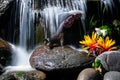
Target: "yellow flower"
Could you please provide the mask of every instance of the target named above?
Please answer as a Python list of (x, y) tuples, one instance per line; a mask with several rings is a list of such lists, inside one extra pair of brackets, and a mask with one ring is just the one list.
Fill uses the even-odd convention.
[(109, 39), (108, 35), (104, 40), (101, 36), (97, 41), (98, 44), (101, 48), (101, 52), (105, 51), (109, 51), (115, 49), (117, 49), (117, 47), (113, 47), (113, 46), (115, 43), (115, 41), (111, 39)]
[(90, 48), (92, 50), (96, 49), (97, 46), (98, 48), (97, 41), (97, 34), (93, 32), (92, 35), (92, 37), (88, 36), (90, 35), (85, 35), (84, 38), (85, 40), (79, 42), (82, 44), (86, 46), (85, 49), (89, 49)]

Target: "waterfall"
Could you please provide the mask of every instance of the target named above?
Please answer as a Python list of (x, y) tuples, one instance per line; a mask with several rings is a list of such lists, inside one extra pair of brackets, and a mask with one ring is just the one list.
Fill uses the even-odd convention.
[(34, 23), (33, 19), (34, 17), (32, 9), (32, 4), (30, 0), (20, 0), (20, 4), (19, 2), (20, 6), (20, 39), (19, 44), (21, 47), (28, 48), (33, 48), (34, 44)]
[[(44, 7), (42, 10), (38, 10), (38, 11), (41, 15), (44, 20), (45, 28), (44, 33), (45, 31), (45, 38), (49, 38), (54, 36), (60, 32), (62, 28), (62, 25), (61, 27), (62, 21), (63, 21), (71, 15), (73, 15), (75, 13), (77, 14), (78, 13), (82, 13), (81, 20), (84, 32), (86, 32), (86, 27), (85, 23), (86, 13), (87, 8), (86, 7), (86, 0), (54, 0), (56, 1), (52, 0), (48, 0), (43, 2), (45, 3), (40, 5), (42, 5), (42, 6), (44, 5)], [(74, 12), (74, 13), (70, 13), (73, 12)]]
[(101, 2), (101, 9), (103, 7), (103, 3), (107, 11), (109, 11), (110, 9), (111, 14), (114, 6), (115, 6), (113, 0), (100, 0)]
[(35, 30), (37, 26), (37, 22), (40, 23), (39, 18), (39, 17), (43, 19), (45, 26), (44, 28), (45, 38), (49, 38), (54, 36), (62, 31), (63, 25), (63, 21), (67, 18), (71, 18), (71, 17), (76, 15), (77, 14), (82, 14), (81, 20), (83, 21), (83, 27), (84, 31), (86, 31), (85, 24), (85, 20), (86, 14), (85, 16), (86, 10), (86, 0), (36, 0), (36, 1), (40, 1), (40, 9), (35, 10), (35, 2), (34, 0), (16, 0), (16, 4), (17, 2), (19, 5), (18, 10), (19, 8), (19, 32), (19, 45), (17, 46), (11, 45), (13, 49), (13, 60), (11, 66), (6, 67), (5, 69), (9, 71), (20, 70), (33, 70), (30, 65), (29, 62), (29, 58), (32, 52), (30, 52), (35, 46)]
[(19, 38), (19, 45), (17, 46), (14, 45), (10, 43), (10, 44), (12, 48), (13, 53), (12, 58), (12, 62), (10, 66), (8, 66), (5, 68), (6, 72), (6, 73), (12, 71), (26, 71), (35, 70), (30, 66), (29, 59), (29, 58), (32, 52), (31, 50), (34, 46), (34, 22), (33, 18), (34, 20), (34, 15), (32, 9), (32, 4), (31, 6), (32, 2), (29, 0), (16, 0), (16, 3), (20, 5), (17, 5), (18, 8), (20, 13), (19, 14), (20, 19), (19, 22), (20, 20), (19, 25), (20, 31), (19, 35), (20, 33)]
[[(35, 34), (35, 30), (37, 26), (34, 24), (40, 23), (42, 22), (38, 20), (40, 20), (39, 17), (43, 19), (44, 23), (45, 27), (44, 25), (44, 30), (45, 38), (49, 38), (54, 36), (58, 34), (62, 31), (63, 23), (63, 22), (66, 18), (70, 18), (72, 14), (73, 15), (80, 14), (80, 13), (82, 14), (81, 19), (82, 24), (84, 32), (86, 32), (86, 27), (85, 23), (86, 13), (87, 8), (86, 7), (86, 0), (34, 0), (36, 1), (32, 0), (16, 0), (20, 7), (19, 9), (20, 13), (20, 27), (19, 25), (20, 29), (19, 46), (23, 47), (24, 48), (29, 50), (31, 48), (32, 50), (35, 46), (35, 38), (36, 38)], [(37, 5), (40, 9), (36, 9)], [(36, 17), (38, 21), (36, 23)], [(38, 4), (39, 2), (39, 6)]]

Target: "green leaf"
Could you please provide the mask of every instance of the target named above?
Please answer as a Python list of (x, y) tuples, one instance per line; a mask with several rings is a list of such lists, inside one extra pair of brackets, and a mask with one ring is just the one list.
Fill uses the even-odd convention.
[(96, 68), (100, 66), (100, 63), (95, 63), (95, 65), (94, 65)]
[(95, 63), (92, 63), (92, 67), (95, 68)]
[(95, 63), (100, 63), (102, 62), (98, 59), (96, 59)]

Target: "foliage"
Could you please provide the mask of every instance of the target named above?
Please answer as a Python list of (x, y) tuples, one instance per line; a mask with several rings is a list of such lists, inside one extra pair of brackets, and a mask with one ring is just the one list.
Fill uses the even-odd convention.
[(113, 24), (115, 31), (117, 31), (118, 34), (120, 34), (120, 21), (116, 19), (115, 19), (112, 24)]
[(101, 62), (98, 58), (92, 65), (92, 67), (97, 68), (100, 66), (101, 66)]
[(98, 59), (96, 59), (95, 62), (92, 63), (92, 67), (97, 71), (101, 73), (102, 71), (101, 67), (102, 67), (101, 61)]
[(21, 77), (25, 75), (25, 73), (21, 72), (16, 72), (16, 77)]
[(84, 35), (84, 40), (80, 41), (81, 44), (85, 46), (83, 49), (88, 49), (89, 51), (88, 55), (92, 54), (96, 56), (97, 56), (103, 52), (106, 51), (117, 49), (117, 47), (113, 46), (115, 43), (115, 41), (111, 39), (110, 40), (108, 36), (104, 38), (100, 36), (96, 35), (98, 34), (94, 32), (92, 32), (92, 37), (91, 37), (88, 35)]
[(111, 28), (110, 27), (106, 25), (103, 25), (99, 28), (102, 30), (106, 30), (108, 34), (111, 34)]
[(98, 20), (94, 20), (94, 16), (92, 16), (92, 18), (90, 20), (89, 25), (91, 28), (95, 28), (98, 22)]

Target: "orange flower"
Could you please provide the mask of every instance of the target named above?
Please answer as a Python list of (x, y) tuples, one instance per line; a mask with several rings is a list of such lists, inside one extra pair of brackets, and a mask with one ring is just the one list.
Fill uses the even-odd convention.
[(86, 49), (94, 50), (98, 47), (97, 40), (97, 34), (93, 32), (92, 35), (92, 37), (88, 36), (90, 35), (85, 35), (84, 38), (85, 40), (79, 42), (87, 47), (83, 48)]
[(84, 49), (89, 49), (89, 51), (88, 55), (91, 53), (96, 55), (96, 56), (100, 54), (105, 51), (109, 51), (115, 49), (117, 49), (117, 47), (113, 46), (115, 43), (115, 41), (111, 39), (109, 39), (108, 35), (105, 39), (101, 37), (97, 37), (99, 36), (97, 34), (93, 32), (92, 35), (92, 37), (88, 36), (90, 35), (85, 35), (84, 38), (85, 39), (79, 42), (85, 46)]
[(115, 41), (111, 39), (109, 39), (108, 35), (104, 40), (101, 36), (97, 41), (98, 44), (101, 48), (100, 47), (101, 51), (101, 52), (108, 51), (115, 49), (116, 49), (118, 48), (113, 46), (115, 43)]

